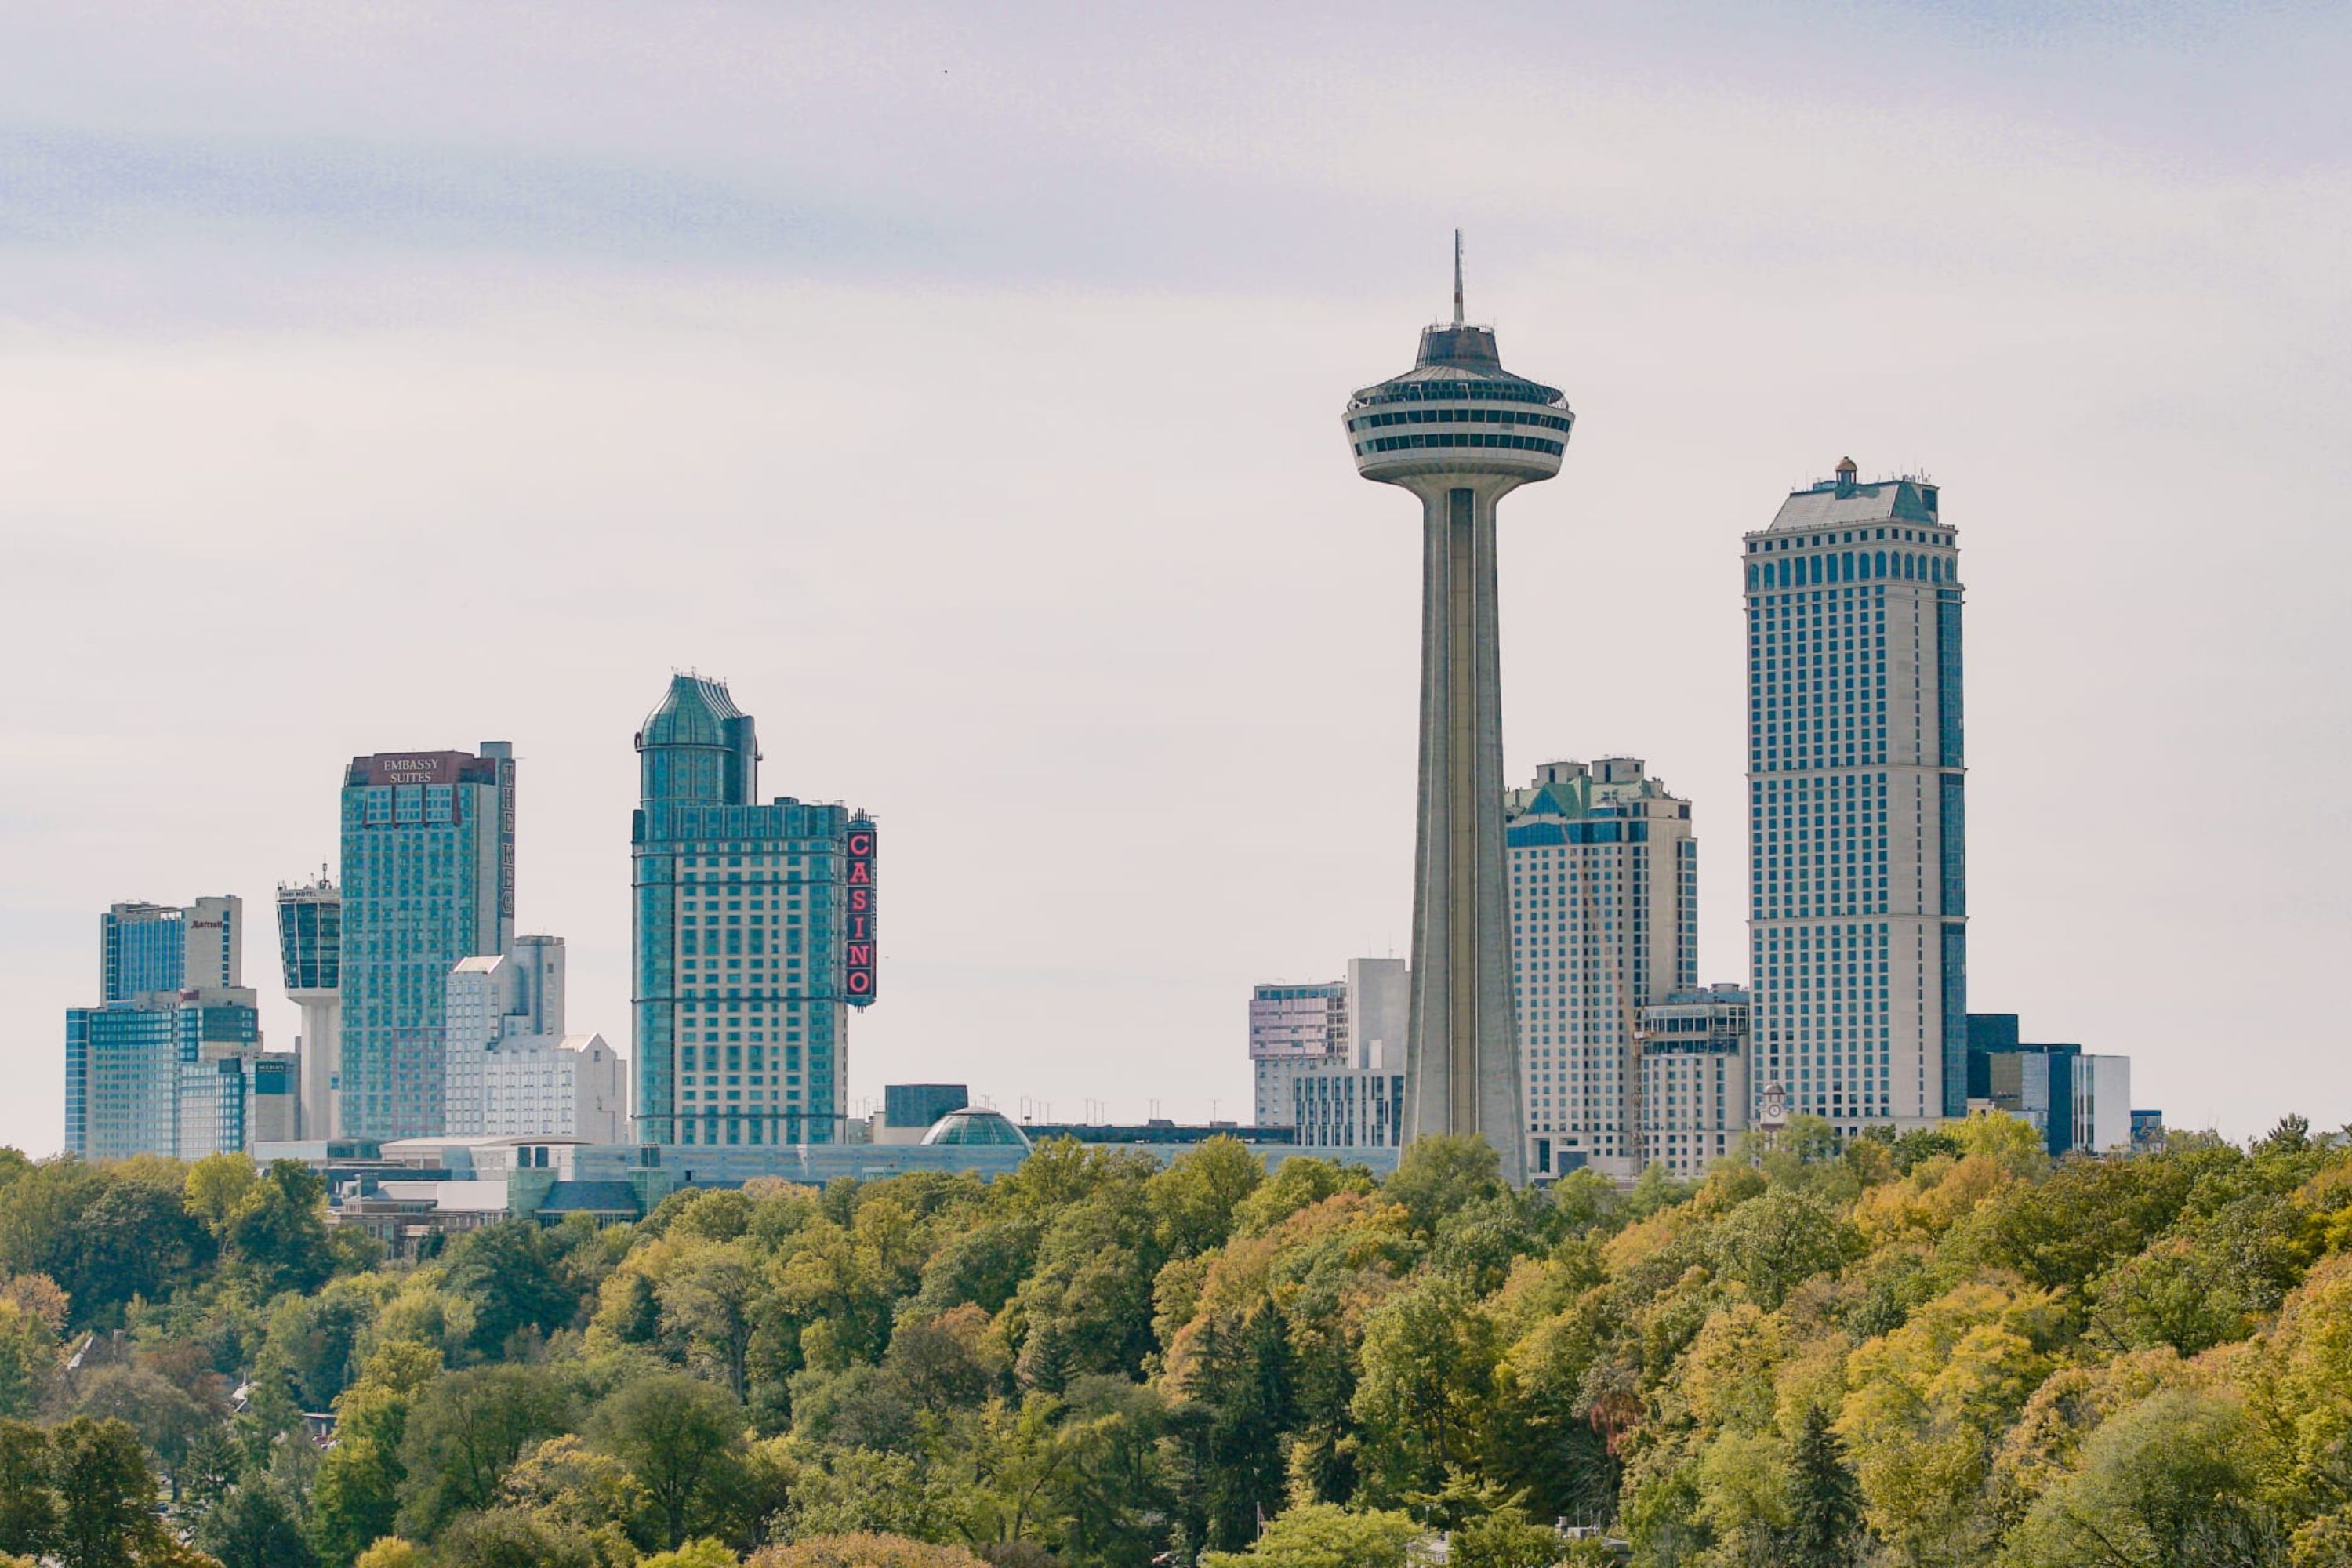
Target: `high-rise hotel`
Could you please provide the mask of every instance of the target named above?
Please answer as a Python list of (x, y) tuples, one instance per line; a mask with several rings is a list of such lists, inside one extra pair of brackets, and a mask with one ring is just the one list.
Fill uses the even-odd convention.
[(1696, 855), (1689, 802), (1673, 795), (1633, 757), (1545, 763), (1529, 787), (1511, 792), (1506, 803), (1515, 1008), (1528, 1111), (1528, 1170), (1542, 1178), (1588, 1165), (1616, 1179), (1632, 1180), (1648, 1162), (1639, 1023), (1645, 1008), (1697, 985)]
[(642, 798), (633, 822), (634, 1022), (636, 1133), (640, 1143), (733, 1145), (835, 1142), (839, 1136), (844, 1094), (846, 1013), (875, 999), (876, 835), (871, 820), (841, 805), (758, 800), (759, 750), (751, 717), (739, 710), (722, 682), (679, 674), (637, 734)]
[(460, 752), (398, 752), (357, 757), (350, 763), (341, 795), (341, 904), (339, 951), (341, 1026), (338, 1087), (341, 1134), (366, 1138), (431, 1136), (443, 1132), (444, 1011), (448, 974), (460, 959), (508, 952), (515, 931), (515, 763), (509, 742), (484, 742), (478, 755)]
[(1941, 519), (1937, 487), (1915, 477), (1861, 483), (1849, 458), (1832, 479), (1790, 495), (1769, 528), (1744, 536), (1748, 658), (1748, 791), (1752, 989), (1751, 1079), (1758, 1093), (1780, 1084), (1791, 1111), (1822, 1116), (1848, 1133), (1874, 1123), (1912, 1124), (1965, 1113), (1967, 1016), (1960, 590), (1954, 531)]

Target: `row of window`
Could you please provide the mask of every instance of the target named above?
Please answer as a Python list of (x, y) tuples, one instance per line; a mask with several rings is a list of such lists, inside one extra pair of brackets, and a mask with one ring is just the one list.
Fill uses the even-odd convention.
[(1537, 426), (1568, 433), (1572, 423), (1570, 419), (1555, 416), (1509, 410), (1444, 408), (1370, 415), (1346, 421), (1349, 431), (1401, 425), (1469, 423)]
[(1355, 444), (1358, 456), (1395, 450), (1430, 448), (1506, 448), (1540, 452), (1558, 458), (1564, 450), (1564, 443), (1539, 437), (1484, 434), (1444, 433), (1402, 437), (1379, 437)]

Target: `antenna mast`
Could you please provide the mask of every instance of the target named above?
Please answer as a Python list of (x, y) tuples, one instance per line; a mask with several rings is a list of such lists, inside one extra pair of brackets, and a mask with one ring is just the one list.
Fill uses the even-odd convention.
[(1458, 331), (1465, 323), (1462, 241), (1462, 231), (1457, 227), (1454, 232), (1453, 326)]

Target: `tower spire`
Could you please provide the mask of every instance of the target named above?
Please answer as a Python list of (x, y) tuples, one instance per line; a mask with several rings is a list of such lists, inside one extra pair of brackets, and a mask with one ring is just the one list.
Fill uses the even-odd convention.
[(1462, 243), (1462, 232), (1457, 226), (1454, 236), (1454, 296), (1453, 326), (1458, 330), (1465, 325)]

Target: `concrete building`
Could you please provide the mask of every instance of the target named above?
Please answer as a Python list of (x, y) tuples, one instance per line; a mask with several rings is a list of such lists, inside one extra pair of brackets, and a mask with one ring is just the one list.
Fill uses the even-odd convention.
[(1762, 1087), (1782, 1085), (1790, 1112), (1823, 1116), (1847, 1135), (1872, 1125), (1920, 1126), (1963, 1113), (1966, 1103), (1967, 942), (1960, 582), (1954, 530), (1941, 518), (1937, 487), (1916, 477), (1863, 484), (1848, 458), (1831, 479), (1789, 495), (1769, 527), (1743, 536), (1748, 659), (1749, 916), (1754, 1001), (1752, 1070)]
[(340, 971), (342, 1024), (339, 1068), (341, 1131), (368, 1138), (428, 1135), (442, 1131), (446, 1049), (443, 1017), (449, 971), (463, 957), (508, 952), (514, 939), (516, 778), (511, 745), (491, 741), (476, 754), (456, 752), (383, 753), (352, 759), (341, 794), (342, 896)]
[(1342, 1058), (1296, 1064), (1286, 1079), (1291, 1100), (1283, 1124), (1293, 1130), (1298, 1146), (1334, 1151), (1401, 1148), (1403, 1144), (1407, 1078), (1400, 1066), (1356, 1065)]
[(1294, 1081), (1303, 1073), (1327, 1075), (1349, 1068), (1403, 1073), (1410, 1012), (1409, 966), (1402, 960), (1368, 958), (1350, 961), (1342, 980), (1302, 984), (1265, 984), (1254, 988), (1249, 1005), (1249, 1052), (1253, 1069), (1254, 1121), (1260, 1126), (1294, 1125)]
[[(468, 957), (453, 965), (446, 983), (443, 1031), (443, 1134), (454, 1136), (487, 1134), (487, 1057), (505, 1041), (529, 1037), (561, 1038), (564, 1023), (563, 942), (559, 936), (522, 935), (510, 953)], [(509, 1131), (527, 1135), (541, 1129), (520, 1128)]]
[(311, 883), (278, 885), (278, 902), (280, 949), (286, 993), (299, 1011), (300, 1023), (296, 1041), (301, 1095), (298, 1124), (299, 1137), (325, 1139), (340, 1135), (341, 893), (322, 867), (320, 876)]
[(624, 1063), (600, 1034), (567, 1036), (540, 1035), (504, 1037), (481, 1053), (482, 1111), (480, 1131), (486, 1136), (509, 1138), (563, 1137), (597, 1144), (622, 1143), (629, 1134), (626, 1076)]
[(1662, 1165), (1679, 1179), (1696, 1179), (1716, 1161), (1733, 1153), (1749, 1125), (1751, 1094), (1748, 1068), (1750, 996), (1742, 986), (1720, 984), (1706, 988), (1678, 990), (1643, 1009), (1641, 1048), (1643, 1087), (1640, 1111), (1644, 1163)]
[(243, 900), (233, 895), (201, 897), (185, 908), (130, 901), (112, 905), (100, 918), (101, 1004), (157, 993), (236, 986), (242, 984)]
[(1528, 787), (1512, 792), (1506, 803), (1515, 1003), (1525, 1084), (1528, 1168), (1541, 1177), (1588, 1164), (1616, 1180), (1630, 1182), (1648, 1161), (1641, 1135), (1641, 1069), (1635, 1030), (1641, 1009), (1697, 984), (1696, 850), (1689, 804), (1648, 775), (1642, 759), (1619, 757), (1545, 764)]
[(1496, 584), (1496, 503), (1516, 487), (1557, 474), (1573, 418), (1559, 390), (1505, 372), (1492, 329), (1464, 323), (1458, 234), (1453, 325), (1425, 328), (1412, 370), (1355, 393), (1344, 412), (1345, 427), (1360, 477), (1410, 490), (1423, 512), (1423, 597), (1418, 806), (1405, 1135), (1482, 1133), (1500, 1152), (1503, 1174), (1516, 1185), (1526, 1180), (1526, 1124), (1508, 970)]
[(843, 1133), (847, 1016), (875, 1000), (877, 975), (877, 833), (871, 819), (845, 806), (782, 798), (758, 804), (759, 750), (752, 718), (740, 710), (721, 682), (679, 674), (636, 735), (642, 799), (632, 824), (636, 1137), (646, 1144), (741, 1145), (832, 1142)]

